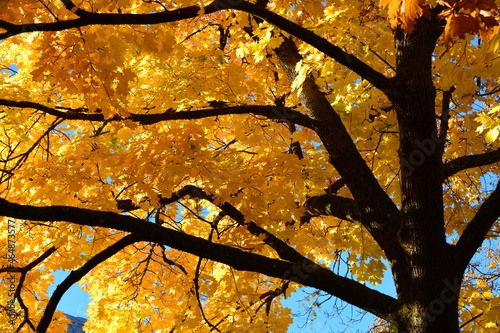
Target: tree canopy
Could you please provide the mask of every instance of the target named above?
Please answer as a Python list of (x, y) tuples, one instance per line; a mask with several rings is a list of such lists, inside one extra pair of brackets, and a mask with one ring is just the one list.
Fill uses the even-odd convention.
[[(304, 285), (378, 316), (374, 332), (494, 332), (500, 325), (498, 222), (500, 212), (499, 162), (500, 158), (500, 50), (499, 1), (490, 0), (383, 0), (379, 1), (311, 0), (179, 0), (1, 0), (0, 5), (0, 215), (5, 217), (0, 237), (1, 255), (0, 331), (11, 332), (65, 332), (67, 322), (55, 307), (69, 287), (78, 282), (92, 297), (85, 326), (87, 332), (285, 332), (292, 320), (290, 311), (280, 301)], [(392, 274), (397, 293), (393, 298), (365, 285), (378, 284), (386, 273)], [(72, 270), (51, 296), (47, 291), (58, 269)], [(342, 264), (350, 274), (338, 273)]]

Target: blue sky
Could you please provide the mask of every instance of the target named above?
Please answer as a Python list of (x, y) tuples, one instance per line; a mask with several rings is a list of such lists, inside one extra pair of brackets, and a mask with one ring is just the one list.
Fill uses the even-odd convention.
[[(90, 297), (86, 292), (82, 291), (79, 285), (74, 284), (64, 295), (58, 305), (57, 309), (76, 317), (88, 318), (86, 315), (87, 306), (90, 302)], [(64, 271), (60, 270), (52, 273), (55, 277), (54, 283), (49, 288), (49, 294), (51, 295), (54, 291), (56, 287), (60, 284), (69, 273), (69, 271)]]

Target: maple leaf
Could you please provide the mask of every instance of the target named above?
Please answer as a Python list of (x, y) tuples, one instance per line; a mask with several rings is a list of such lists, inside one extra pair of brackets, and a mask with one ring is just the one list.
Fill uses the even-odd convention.
[(392, 28), (400, 27), (407, 32), (412, 32), (417, 19), (425, 13), (427, 13), (427, 6), (424, 5), (425, 1), (423, 0), (399, 0), (395, 1), (389, 0), (381, 0), (379, 4), (383, 7), (387, 7), (390, 21)]
[(448, 8), (444, 10), (437, 16), (442, 19), (446, 19), (445, 33), (444, 38), (446, 44), (450, 44), (452, 41), (452, 36), (456, 36), (461, 39), (465, 38), (465, 34), (476, 34), (481, 31), (486, 31), (498, 25), (498, 23), (493, 13), (499, 9), (493, 0), (482, 0), (473, 2), (465, 1), (442, 1), (441, 4)]

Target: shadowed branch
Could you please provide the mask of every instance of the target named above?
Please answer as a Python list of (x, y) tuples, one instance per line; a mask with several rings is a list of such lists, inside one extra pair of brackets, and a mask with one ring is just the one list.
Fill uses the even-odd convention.
[(496, 188), (482, 204), (474, 217), (469, 223), (463, 232), (456, 246), (456, 250), (458, 251), (458, 258), (460, 258), (459, 268), (464, 270), (484, 240), (488, 232), (500, 216), (500, 181)]
[(185, 111), (177, 111), (170, 109), (162, 113), (150, 114), (137, 114), (133, 113), (126, 117), (115, 115), (107, 120), (102, 113), (87, 113), (87, 109), (67, 109), (64, 111), (54, 108), (48, 107), (42, 104), (26, 101), (16, 101), (0, 99), (0, 105), (13, 107), (34, 109), (66, 120), (83, 120), (101, 122), (112, 122), (130, 120), (145, 125), (171, 120), (188, 120), (227, 115), (250, 114), (261, 116), (278, 121), (291, 122), (307, 128), (314, 128), (316, 122), (304, 114), (287, 107), (281, 107), (266, 105), (256, 105), (234, 106), (219, 108), (200, 109)]
[(133, 233), (139, 241), (147, 241), (161, 244), (202, 257), (229, 265), (238, 270), (255, 272), (281, 279), (294, 281), (326, 292), (389, 321), (394, 316), (399, 303), (393, 298), (371, 289), (357, 282), (338, 275), (324, 267), (309, 265), (308, 260), (301, 264), (270, 258), (228, 246), (210, 242), (210, 241), (174, 230), (162, 227), (154, 223), (117, 213), (100, 211), (66, 206), (57, 206), (37, 207), (12, 203), (0, 198), (0, 215), (15, 218), (39, 221), (65, 221), (81, 225), (96, 226), (129, 232)]
[(484, 166), (495, 163), (500, 162), (500, 148), (494, 151), (481, 154), (465, 156), (459, 157), (443, 165), (443, 170), (442, 172), (444, 180), (453, 175), (461, 171), (468, 169), (477, 167)]

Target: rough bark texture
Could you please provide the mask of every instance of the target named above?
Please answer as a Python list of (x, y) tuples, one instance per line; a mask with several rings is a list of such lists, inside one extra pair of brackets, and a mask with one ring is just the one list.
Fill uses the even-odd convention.
[(401, 170), (400, 180), (402, 197), (401, 210), (401, 227), (398, 233), (398, 240), (404, 250), (407, 261), (406, 271), (392, 265), (399, 300), (401, 303), (399, 329), (414, 332), (458, 332), (458, 319), (457, 306), (459, 287), (449, 287), (450, 281), (460, 284), (461, 275), (457, 274), (451, 254), (451, 250), (445, 239), (441, 174), (442, 166), (435, 112), (436, 90), (432, 81), (432, 55), (436, 41), (443, 29), (436, 20), (422, 18), (418, 21), (415, 31), (410, 34), (400, 30), (395, 31), (395, 42), (397, 53), (397, 74), (394, 80), (394, 93), (389, 96), (394, 104), (397, 114), (400, 137), (399, 155)]
[[(309, 200), (308, 213), (319, 212), (328, 215), (342, 216), (338, 211), (342, 208), (346, 220), (361, 221), (381, 246), (390, 261), (400, 303), (399, 311), (393, 315), (393, 320), (401, 331), (422, 332), (444, 332), (458, 332), (458, 294), (462, 276), (453, 265), (457, 261), (451, 260), (453, 254), (445, 239), (443, 211), (441, 162), (440, 143), (435, 118), (435, 106), (436, 90), (432, 81), (432, 54), (436, 40), (443, 30), (437, 21), (421, 18), (414, 33), (409, 34), (399, 30), (395, 32), (395, 42), (397, 50), (397, 75), (392, 81), (388, 96), (394, 104), (397, 113), (400, 132), (400, 149), (402, 205), (401, 215), (380, 187), (358, 152), (335, 111), (310, 77), (305, 80), (299, 98), (305, 111), (317, 124), (315, 128), (330, 155), (330, 161), (339, 172), (349, 188), (355, 200), (355, 204), (334, 196), (317, 197)], [(296, 78), (295, 64), (301, 60), (295, 45), (291, 39), (286, 39), (275, 52), (279, 62), (291, 83)], [(337, 212), (331, 209), (331, 203), (335, 203)]]

